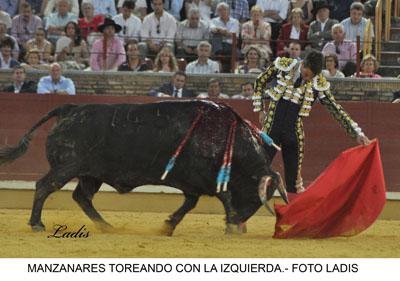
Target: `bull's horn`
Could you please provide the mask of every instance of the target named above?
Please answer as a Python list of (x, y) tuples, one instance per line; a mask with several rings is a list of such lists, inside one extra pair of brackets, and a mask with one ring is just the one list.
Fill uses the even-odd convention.
[(259, 196), (260, 200), (262, 203), (271, 214), (275, 216), (275, 214), (273, 210), (269, 205), (267, 198), (267, 189), (268, 187), (271, 183), (272, 178), (269, 176), (266, 177), (261, 180), (263, 181), (259, 186)]
[(281, 176), (279, 172), (276, 172), (276, 173), (278, 177), (278, 184), (277, 188), (280, 195), (286, 204), (290, 203), (289, 202), (286, 190), (284, 186), (284, 184)]
[(275, 216), (275, 213), (269, 204), (269, 203), (267, 200), (264, 204), (264, 205), (269, 212), (274, 216)]

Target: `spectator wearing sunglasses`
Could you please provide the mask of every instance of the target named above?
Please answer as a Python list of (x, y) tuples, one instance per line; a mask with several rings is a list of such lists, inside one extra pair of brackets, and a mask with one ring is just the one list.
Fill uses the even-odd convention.
[(21, 6), (20, 14), (14, 17), (12, 21), (11, 33), (17, 40), (19, 44), (25, 48), (26, 42), (34, 37), (35, 32), (38, 27), (42, 27), (42, 21), (40, 17), (33, 15), (31, 6), (27, 3), (23, 3)]
[(146, 57), (147, 55), (152, 56), (156, 55), (165, 45), (173, 46), (173, 42), (176, 34), (177, 28), (177, 24), (175, 19), (172, 15), (165, 11), (164, 12), (163, 0), (152, 0), (152, 3), (154, 11), (146, 16), (143, 21), (143, 27), (141, 31), (141, 38), (146, 42), (143, 42), (139, 45), (142, 57)]
[[(338, 61), (338, 66), (339, 70), (345, 71), (344, 75), (349, 76), (354, 73), (356, 58), (356, 43), (345, 39), (345, 33), (344, 28), (342, 24), (338, 23), (338, 24), (333, 25), (331, 30), (333, 41), (328, 42), (323, 48), (322, 52), (325, 56), (329, 54), (336, 54)], [(346, 70), (350, 69), (349, 74)]]
[(118, 35), (124, 39), (125, 43), (131, 40), (139, 41), (140, 37), (140, 31), (142, 27), (141, 21), (138, 17), (133, 14), (135, 7), (135, 2), (131, 0), (126, 0), (123, 4), (122, 8), (121, 13), (117, 15), (113, 18), (115, 22), (121, 26), (122, 28)]

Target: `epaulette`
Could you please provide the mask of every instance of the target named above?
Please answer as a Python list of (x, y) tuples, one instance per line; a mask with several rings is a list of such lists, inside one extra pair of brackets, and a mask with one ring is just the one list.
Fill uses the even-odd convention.
[(330, 84), (322, 74), (319, 74), (313, 78), (313, 88), (318, 91), (322, 92), (327, 90), (330, 88)]
[(286, 72), (288, 72), (294, 68), (294, 67), (298, 62), (296, 59), (284, 57), (277, 57), (274, 62), (274, 66), (279, 70)]

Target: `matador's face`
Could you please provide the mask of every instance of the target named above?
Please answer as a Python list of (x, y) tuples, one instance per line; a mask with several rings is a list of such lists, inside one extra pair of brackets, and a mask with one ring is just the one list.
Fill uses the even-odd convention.
[(307, 67), (304, 67), (303, 63), (301, 63), (301, 75), (303, 80), (307, 81), (307, 82), (312, 80), (313, 79), (315, 75), (311, 69)]

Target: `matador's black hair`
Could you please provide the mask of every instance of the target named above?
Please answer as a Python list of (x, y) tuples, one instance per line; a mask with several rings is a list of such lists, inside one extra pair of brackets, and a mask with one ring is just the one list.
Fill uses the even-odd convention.
[(310, 69), (314, 74), (315, 75), (316, 75), (320, 74), (323, 68), (324, 58), (322, 53), (318, 51), (314, 50), (311, 50), (306, 56), (303, 61), (303, 66)]

